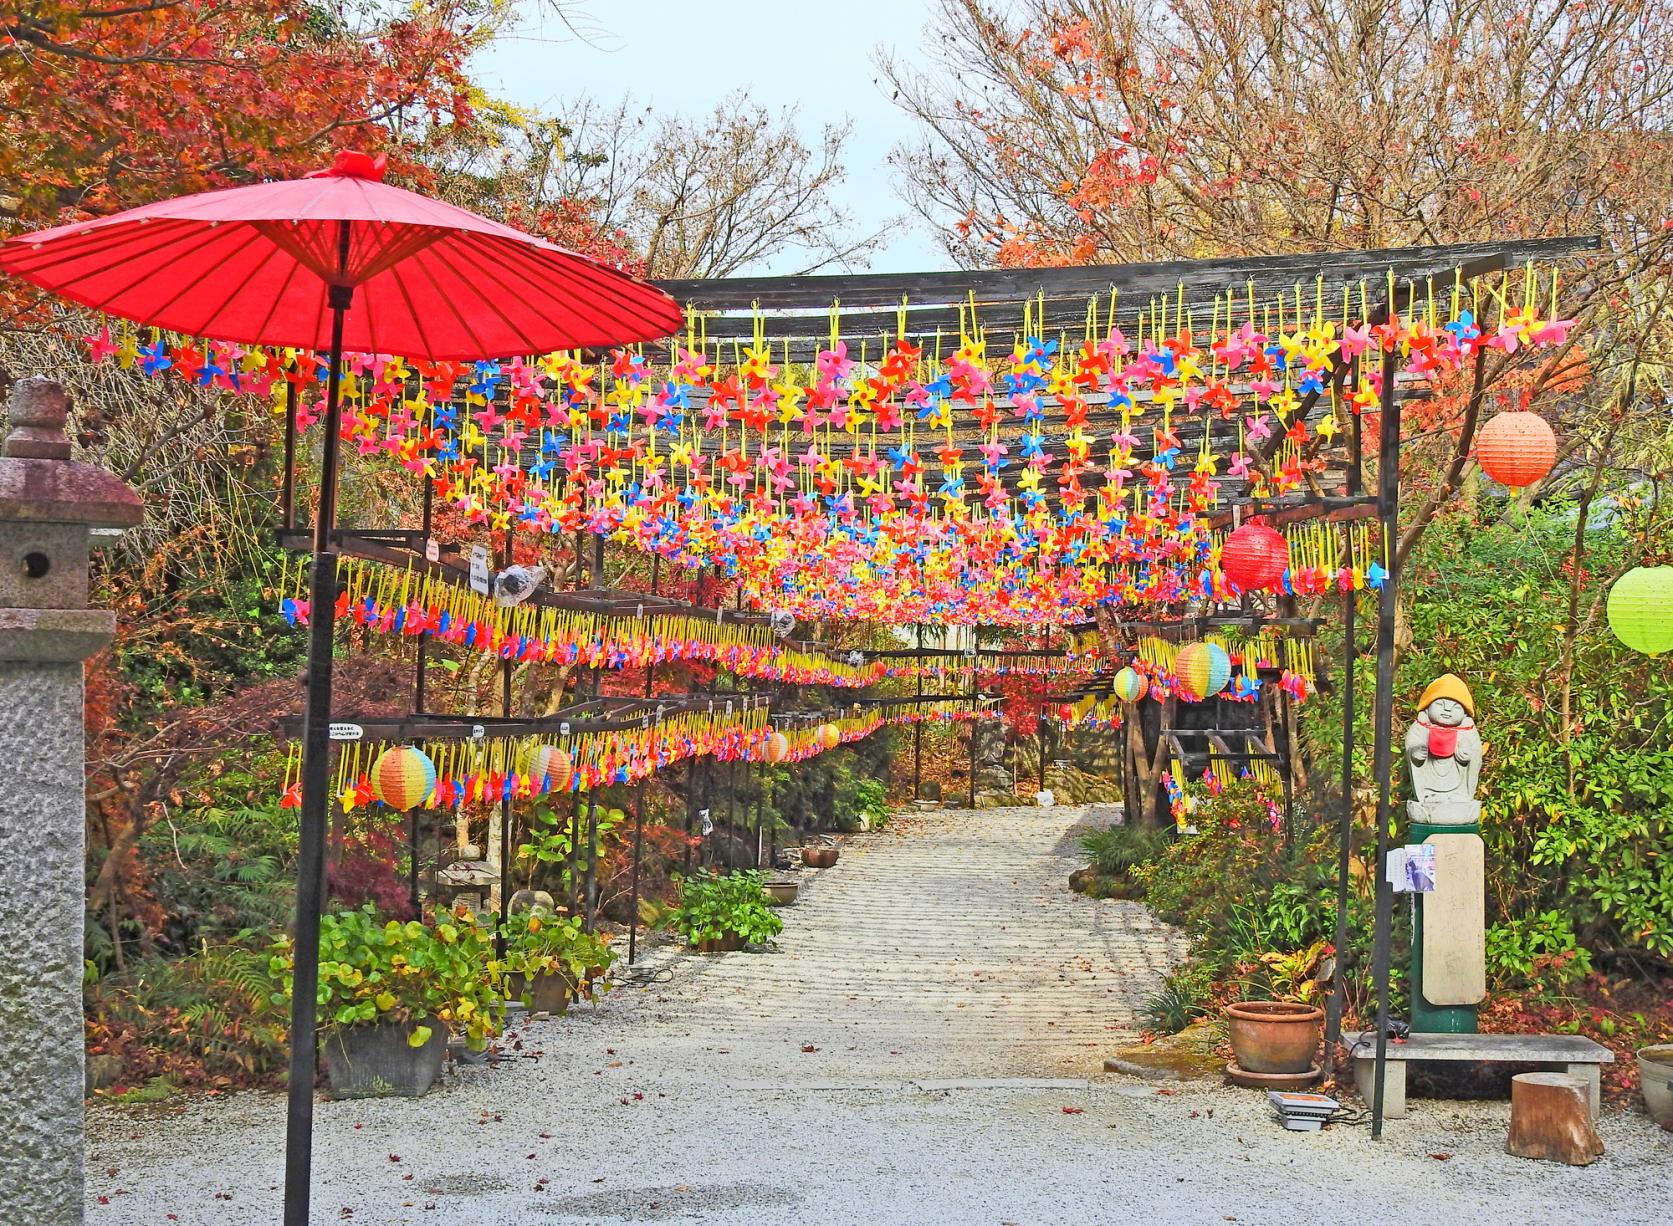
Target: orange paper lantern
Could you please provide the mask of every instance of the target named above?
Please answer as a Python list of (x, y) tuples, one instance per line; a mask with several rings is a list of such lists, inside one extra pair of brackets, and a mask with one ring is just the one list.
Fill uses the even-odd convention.
[(548, 789), (555, 792), (568, 791), (573, 775), (573, 763), (569, 754), (559, 746), (543, 745), (535, 750), (530, 759), (530, 776), (534, 781), (546, 780)]
[(408, 810), (421, 804), (434, 792), (437, 781), (437, 770), (430, 758), (415, 747), (403, 746), (386, 749), (374, 762), (371, 773), (371, 783), (376, 796), (393, 809)]
[(791, 746), (788, 738), (783, 732), (774, 731), (768, 739), (765, 753), (766, 759), (769, 763), (776, 764), (783, 762), (789, 754)]
[(837, 747), (841, 742), (841, 731), (834, 723), (826, 723), (819, 726), (815, 734), (817, 743), (825, 749), (831, 749)]
[(1522, 488), (1532, 485), (1549, 473), (1555, 461), (1557, 446), (1555, 434), (1549, 424), (1534, 412), (1515, 411), (1497, 414), (1481, 428), (1477, 443), (1477, 458), (1481, 467), (1493, 479), (1510, 488)]

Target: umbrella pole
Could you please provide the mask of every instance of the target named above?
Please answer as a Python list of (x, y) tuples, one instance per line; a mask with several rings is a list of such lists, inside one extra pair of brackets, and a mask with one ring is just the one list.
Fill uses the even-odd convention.
[[(288, 1090), (284, 1226), (309, 1226), (314, 1085), (317, 1053), (316, 1017), (321, 913), (324, 901), (329, 745), (337, 557), (332, 545), (339, 445), (340, 373), (344, 316), (351, 299), (352, 287), (333, 285), (329, 290), (332, 324), (318, 509), (314, 528), (310, 636), (306, 678), (308, 690), (303, 723), (302, 800), (300, 812)], [(350, 223), (341, 222), (339, 252), (345, 265)]]

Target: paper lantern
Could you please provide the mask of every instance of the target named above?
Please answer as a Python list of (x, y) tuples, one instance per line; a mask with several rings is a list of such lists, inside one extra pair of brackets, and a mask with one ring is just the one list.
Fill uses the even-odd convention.
[(437, 770), (430, 758), (415, 747), (401, 746), (387, 749), (373, 762), (371, 781), (375, 795), (387, 805), (397, 810), (408, 810), (421, 804), (434, 792), (437, 781)]
[(837, 747), (841, 742), (841, 731), (834, 723), (824, 723), (817, 727), (815, 734), (816, 741), (823, 749), (831, 749)]
[(765, 752), (766, 759), (769, 763), (776, 764), (783, 762), (789, 754), (791, 746), (788, 737), (782, 732), (774, 731), (768, 739)]
[(1516, 411), (1497, 414), (1481, 428), (1476, 446), (1478, 463), (1493, 479), (1510, 488), (1526, 488), (1544, 477), (1551, 469), (1556, 458), (1557, 442), (1551, 427), (1544, 419), (1532, 412)]
[(1143, 675), (1129, 667), (1123, 667), (1115, 676), (1112, 687), (1114, 695), (1124, 703), (1133, 703), (1143, 698), (1148, 689), (1148, 681)]
[(573, 762), (568, 753), (558, 746), (542, 745), (532, 753), (530, 763), (530, 775), (533, 780), (545, 780), (547, 789), (554, 792), (568, 791), (573, 775)]
[(1073, 704), (1065, 703), (1060, 706), (1058, 714), (1061, 721), (1068, 722), (1074, 718), (1075, 710)]
[(1265, 524), (1249, 523), (1234, 530), (1227, 539), (1221, 552), (1221, 568), (1228, 582), (1240, 592), (1252, 592), (1272, 587), (1279, 584), (1289, 564), (1289, 551), (1287, 541), (1282, 534)]
[(1182, 696), (1188, 701), (1202, 701), (1220, 692), (1229, 681), (1231, 672), (1230, 659), (1224, 649), (1213, 643), (1195, 642), (1181, 648), (1176, 659), (1174, 670)]
[(1611, 630), (1624, 645), (1635, 651), (1654, 656), (1673, 649), (1673, 566), (1636, 567), (1626, 572), (1615, 582), (1607, 597), (1606, 612)]

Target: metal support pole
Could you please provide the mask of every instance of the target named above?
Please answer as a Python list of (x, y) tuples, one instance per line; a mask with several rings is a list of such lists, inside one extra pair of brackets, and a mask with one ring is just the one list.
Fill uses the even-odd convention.
[(643, 785), (635, 788), (633, 793), (634, 831), (630, 892), (630, 924), (628, 950), (628, 965), (633, 965), (636, 959), (640, 888), (641, 856), (643, 825)]
[(420, 837), (419, 806), (415, 805), (409, 812), (409, 899), (415, 918), (419, 916), (420, 910), (419, 879), (419, 855)]
[[(505, 950), (505, 932), (509, 916), (510, 876), (513, 800), (509, 791), (501, 798), (500, 809), (499, 843), (500, 847), (499, 867), (500, 871), (498, 918), (495, 943), (496, 958), (503, 958)], [(502, 714), (508, 718), (513, 714), (513, 665), (510, 659), (502, 661)], [(508, 527), (505, 536), (502, 569), (513, 564), (512, 529)]]
[(972, 716), (969, 743), (969, 806), (973, 811), (976, 807), (977, 737), (979, 718), (979, 708), (980, 626), (972, 626), (973, 646), (970, 693)]
[[(1344, 659), (1341, 788), (1341, 809), (1338, 828), (1336, 913), (1334, 936), (1335, 959), (1332, 988), (1326, 1007), (1326, 1036), (1324, 1052), (1324, 1070), (1327, 1077), (1334, 1072), (1335, 1047), (1340, 1041), (1346, 982), (1347, 951), (1350, 938), (1348, 917), (1353, 809), (1355, 726), (1355, 664), (1357, 656), (1357, 593), (1351, 589), (1344, 596)], [(1356, 412), (1352, 420), (1351, 460), (1347, 475), (1347, 493), (1351, 496), (1361, 493), (1361, 419)]]
[[(1397, 554), (1400, 428), (1399, 403), (1395, 393), (1396, 357), (1392, 350), (1383, 354), (1379, 462), (1379, 510), (1384, 542), (1386, 576), (1379, 593), (1377, 633), (1377, 684), (1374, 715), (1374, 773), (1378, 784), (1376, 859), (1373, 875), (1376, 891), (1376, 921), (1374, 951), (1374, 973), (1377, 995), (1377, 1025), (1371, 1134), (1373, 1139), (1382, 1138), (1389, 1014), (1390, 945), (1392, 914), (1392, 887), (1386, 876), (1391, 805), (1396, 603), (1399, 571)], [(1389, 310), (1391, 320), (1395, 308), (1391, 298)]]
[[(414, 714), (423, 715), (427, 708), (427, 663), (429, 632), (418, 635), (416, 649), (415, 669)], [(421, 529), (427, 543), (432, 529), (433, 507), (433, 481), (426, 475), (424, 482)]]
[(284, 529), (293, 530), (296, 526), (295, 499), (295, 474), (297, 431), (298, 392), (296, 383), (287, 378), (285, 392), (285, 426), (281, 499), (281, 522)]
[[(915, 709), (917, 718), (913, 726), (913, 777), (912, 794), (914, 802), (921, 798), (921, 766), (923, 715), (921, 702)], [(923, 647), (923, 627), (921, 623), (917, 626), (917, 644), (920, 654), (915, 661), (917, 673), (916, 684), (916, 696), (921, 700), (923, 693), (923, 670), (925, 657), (921, 654)]]
[[(330, 746), (329, 739), (338, 555), (332, 550), (340, 437), (340, 384), (344, 319), (353, 297), (350, 284), (328, 286), (328, 302), (332, 315), (326, 407), (322, 425), (322, 461), (313, 538), (310, 636), (307, 669), (308, 693), (303, 717), (302, 802), (300, 807), (287, 1106), (284, 1226), (309, 1226), (314, 1083), (317, 1054), (316, 1020), (321, 914), (327, 896), (325, 879)], [(339, 271), (346, 276), (351, 238), (350, 222), (339, 222), (337, 250)]]

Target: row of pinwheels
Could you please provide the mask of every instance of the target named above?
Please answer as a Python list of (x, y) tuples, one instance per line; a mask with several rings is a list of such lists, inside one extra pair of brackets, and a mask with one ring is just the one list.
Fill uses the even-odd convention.
[[(663, 354), (621, 349), (596, 365), (569, 354), (473, 363), (421, 363), (364, 354), (346, 358), (344, 438), (364, 455), (382, 455), (433, 481), (436, 494), (472, 525), (602, 533), (689, 566), (720, 565), (760, 607), (784, 608), (800, 617), (1016, 624), (1081, 622), (1099, 604), (1160, 604), (1231, 594), (1237, 587), (1218, 566), (1202, 514), (1219, 504), (1222, 488), (1260, 496), (1302, 492), (1327, 467), (1341, 417), (1379, 404), (1382, 354), (1393, 354), (1401, 378), (1434, 381), (1452, 374), (1484, 347), (1508, 353), (1561, 343), (1572, 323), (1541, 309), (1543, 286), (1530, 271), (1523, 292), (1455, 279), (1406, 316), (1366, 325), (1367, 288), (1334, 307), (1297, 296), (1235, 310), (1229, 299), (1202, 333), (1187, 315), (1148, 308), (1133, 335), (1090, 322), (1079, 341), (1028, 334), (997, 354), (973, 321), (946, 353), (901, 334), (869, 350), (834, 338), (805, 366), (781, 358), (767, 342), (706, 344), (695, 324)], [(307, 426), (323, 370), (316, 356), (100, 335), (90, 339), (96, 355), (257, 395), (296, 386)]]
[[(646, 727), (563, 736), (487, 737), (480, 740), (440, 740), (398, 744), (369, 741), (350, 743), (337, 758), (331, 792), (343, 813), (378, 803), (401, 810), (585, 792), (612, 784), (633, 783), (681, 761), (706, 756), (716, 760), (777, 763), (802, 761), (893, 724), (964, 721), (975, 717), (968, 705), (945, 701), (840, 713), (818, 724), (775, 730), (766, 707), (757, 706), (731, 714), (720, 711), (686, 711), (647, 723)], [(294, 750), (283, 781), (282, 808), (298, 807), (301, 798), (300, 761)]]

